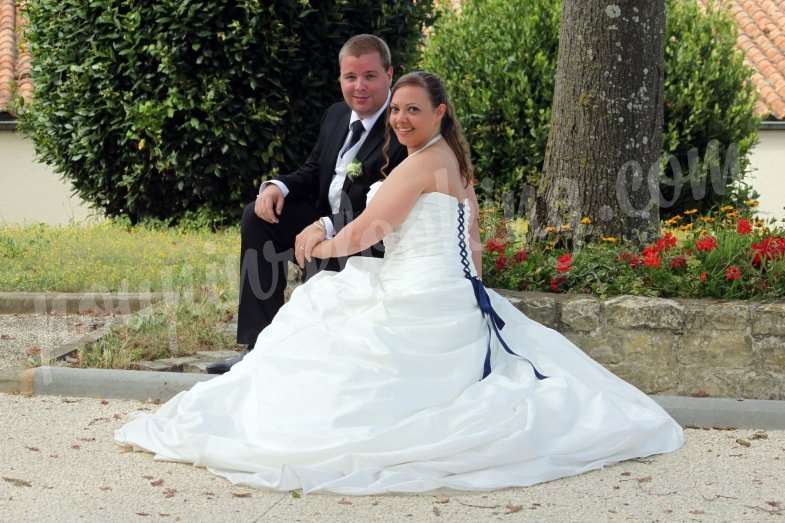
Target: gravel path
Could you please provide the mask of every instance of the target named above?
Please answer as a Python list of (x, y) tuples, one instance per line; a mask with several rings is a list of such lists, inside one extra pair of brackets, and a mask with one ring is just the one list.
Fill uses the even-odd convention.
[(686, 447), (673, 454), (619, 464), (605, 469), (532, 487), (481, 494), (444, 493), (440, 495), (348, 497), (326, 494), (298, 498), (287, 494), (236, 487), (202, 469), (185, 464), (154, 462), (150, 454), (126, 452), (112, 442), (113, 430), (122, 424), (130, 411), (157, 408), (153, 405), (130, 401), (0, 395), (0, 520), (17, 522), (108, 521), (198, 521), (225, 522), (400, 521), (466, 522), (489, 521), (784, 521), (785, 506), (785, 431), (759, 433), (729, 430), (686, 430)]
[(82, 336), (103, 326), (114, 318), (110, 316), (74, 315), (0, 314), (0, 369), (18, 366), (24, 366), (29, 356), (40, 354), (45, 356), (48, 352), (59, 346)]

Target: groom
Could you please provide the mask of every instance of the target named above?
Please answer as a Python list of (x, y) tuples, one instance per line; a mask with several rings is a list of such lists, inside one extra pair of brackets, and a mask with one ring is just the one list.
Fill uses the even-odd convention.
[[(360, 34), (349, 39), (339, 52), (340, 84), (344, 101), (332, 105), (322, 117), (318, 140), (305, 163), (294, 171), (263, 183), (255, 202), (245, 206), (241, 225), (241, 281), (238, 317), (237, 342), (252, 349), (259, 332), (269, 324), (283, 303), (288, 264), (297, 255), (302, 259), (310, 259), (310, 252), (316, 244), (331, 237), (363, 211), (369, 186), (380, 179), (384, 162), (382, 150), (393, 72), (389, 48), (384, 41), (374, 35)], [(405, 158), (406, 151), (392, 134), (387, 173)], [(241, 356), (208, 366), (207, 371), (213, 374), (222, 374), (243, 357)], [(305, 278), (309, 277), (322, 268), (315, 261), (305, 264)], [(326, 269), (341, 270), (346, 260), (329, 260)]]

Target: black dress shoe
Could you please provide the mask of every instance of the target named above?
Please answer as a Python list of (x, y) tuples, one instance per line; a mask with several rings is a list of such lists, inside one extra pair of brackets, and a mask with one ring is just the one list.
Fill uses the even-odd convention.
[(249, 351), (245, 350), (237, 356), (221, 361), (210, 364), (206, 366), (206, 370), (208, 374), (223, 374), (229, 371), (232, 367), (234, 365), (243, 359), (247, 355)]

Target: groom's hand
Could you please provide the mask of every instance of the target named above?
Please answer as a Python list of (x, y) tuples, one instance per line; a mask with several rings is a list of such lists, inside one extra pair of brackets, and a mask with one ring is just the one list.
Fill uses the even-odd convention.
[(282, 211), (284, 204), (284, 196), (280, 188), (271, 183), (266, 186), (257, 197), (254, 209), (256, 215), (260, 218), (269, 223), (278, 223), (278, 217)]
[(325, 240), (325, 230), (316, 224), (311, 224), (296, 236), (294, 246), (295, 256), (298, 266), (303, 268), (306, 261), (310, 262), (312, 257), (312, 252), (315, 246)]

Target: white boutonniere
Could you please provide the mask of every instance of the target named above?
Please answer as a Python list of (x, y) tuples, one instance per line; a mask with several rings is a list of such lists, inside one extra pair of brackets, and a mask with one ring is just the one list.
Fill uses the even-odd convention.
[(354, 179), (362, 174), (362, 163), (354, 159), (346, 168), (346, 174), (350, 179)]

